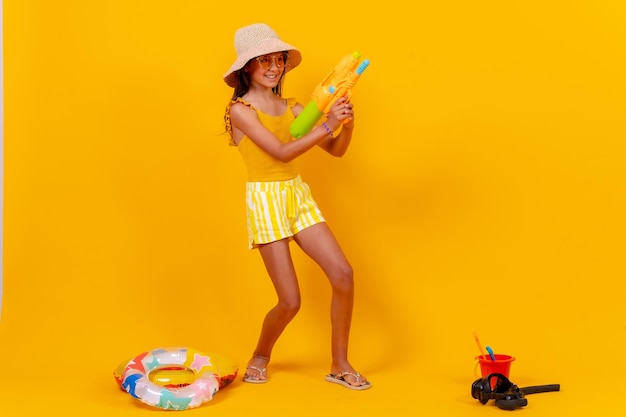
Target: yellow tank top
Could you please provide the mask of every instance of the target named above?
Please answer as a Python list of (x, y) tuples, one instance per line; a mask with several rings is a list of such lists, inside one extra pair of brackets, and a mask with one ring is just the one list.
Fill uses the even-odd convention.
[[(248, 136), (244, 136), (237, 146), (245, 164), (248, 172), (248, 181), (253, 182), (284, 181), (292, 179), (300, 175), (294, 160), (287, 162), (283, 162), (271, 156), (255, 144)], [(240, 99), (237, 100), (250, 107), (256, 111), (258, 117), (262, 124), (278, 138), (281, 142), (286, 143), (295, 140), (291, 135), (289, 129), (291, 124), (295, 118), (291, 110), (296, 105), (296, 98), (287, 98), (287, 110), (281, 116), (270, 116), (256, 109), (248, 103)]]

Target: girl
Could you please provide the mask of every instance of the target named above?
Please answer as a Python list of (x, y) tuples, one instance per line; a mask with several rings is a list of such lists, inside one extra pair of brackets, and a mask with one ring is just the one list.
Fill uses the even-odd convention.
[[(289, 133), (289, 126), (304, 107), (292, 98), (282, 99), (281, 90), (284, 75), (301, 63), (301, 54), (296, 48), (282, 41), (270, 27), (264, 24), (252, 24), (236, 31), (234, 42), (238, 58), (224, 76), (224, 81), (235, 90), (225, 112), (225, 123), (231, 139), (230, 144), (239, 148), (248, 172), (246, 194), (249, 247), (258, 249), (277, 294), (278, 302), (265, 316), (256, 348), (248, 364), (243, 380), (250, 383), (267, 383), (267, 368), (273, 348), (279, 337), (300, 308), (300, 291), (289, 247), (290, 240), (294, 240), (303, 251), (317, 263), (328, 277), (332, 289), (331, 312), (332, 336), (332, 362), (326, 380), (357, 390), (371, 388), (370, 382), (352, 367), (347, 357), (354, 293), (353, 270), (313, 199), (308, 185), (302, 181), (294, 163), (295, 159), (317, 145), (335, 157), (343, 156), (350, 144), (354, 123), (353, 106), (345, 97), (337, 100), (322, 124), (296, 141)], [(334, 138), (333, 133), (341, 127), (340, 133)]]

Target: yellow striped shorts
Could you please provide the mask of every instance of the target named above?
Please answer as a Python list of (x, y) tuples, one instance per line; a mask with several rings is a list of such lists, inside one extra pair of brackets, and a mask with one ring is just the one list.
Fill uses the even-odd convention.
[(286, 238), (291, 238), (297, 233), (315, 224), (325, 221), (317, 205), (312, 196), (309, 186), (299, 176), (291, 180), (274, 182), (248, 182), (246, 188), (247, 217), (249, 248), (254, 248), (258, 245), (272, 242)]

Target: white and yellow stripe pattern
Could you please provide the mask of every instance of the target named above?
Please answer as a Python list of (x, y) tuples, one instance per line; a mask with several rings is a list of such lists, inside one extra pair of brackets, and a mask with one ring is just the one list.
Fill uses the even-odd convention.
[(300, 175), (291, 180), (272, 182), (248, 182), (246, 190), (247, 216), (249, 247), (253, 248), (260, 244), (264, 244), (291, 237), (302, 230), (315, 224), (325, 221), (317, 205), (312, 196), (309, 186), (301, 180)]

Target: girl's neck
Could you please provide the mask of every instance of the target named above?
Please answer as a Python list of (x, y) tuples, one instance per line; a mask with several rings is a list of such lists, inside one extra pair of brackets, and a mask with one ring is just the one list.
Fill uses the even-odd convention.
[(252, 101), (271, 102), (278, 98), (274, 93), (271, 88), (256, 86), (252, 85), (243, 98), (248, 101)]
[(278, 116), (284, 113), (285, 109), (285, 100), (277, 95), (270, 89), (251, 88), (242, 98), (259, 110), (268, 115)]

